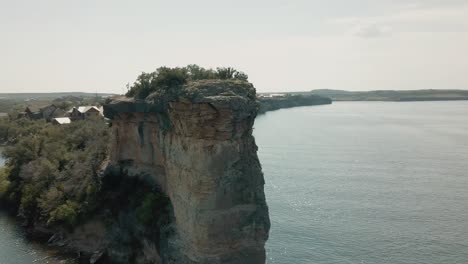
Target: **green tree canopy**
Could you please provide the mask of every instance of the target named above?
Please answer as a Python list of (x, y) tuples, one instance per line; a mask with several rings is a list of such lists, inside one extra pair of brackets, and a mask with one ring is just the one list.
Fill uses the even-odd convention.
[(220, 79), (224, 80), (233, 79), (248, 81), (248, 75), (231, 67), (223, 68), (225, 67), (219, 67), (215, 70), (211, 69), (206, 69), (195, 64), (192, 64), (185, 67), (177, 67), (173, 68), (165, 67), (161, 67), (150, 73), (143, 72), (129, 89), (126, 96), (130, 97), (134, 97), (138, 99), (143, 99), (155, 92), (158, 92), (162, 94), (175, 94), (185, 83), (192, 81), (212, 79)]

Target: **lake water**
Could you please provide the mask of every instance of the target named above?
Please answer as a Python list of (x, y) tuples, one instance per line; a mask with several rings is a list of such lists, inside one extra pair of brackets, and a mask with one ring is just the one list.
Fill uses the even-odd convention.
[[(325, 106), (303, 107), (270, 112), (257, 118), (254, 131), (266, 181), (265, 187), (272, 224), (271, 234), (267, 246), (268, 264), (309, 264), (313, 263), (382, 264), (435, 264), (468, 263), (468, 101), (454, 102), (420, 102), (412, 103), (368, 102), (340, 102)], [(55, 263), (42, 248), (25, 240), (22, 232), (12, 219), (0, 213), (0, 264)]]
[(37, 244), (29, 242), (25, 237), (23, 232), (16, 221), (5, 213), (0, 211), (0, 264), (25, 264), (36, 263), (40, 264), (45, 263), (55, 264), (62, 263), (57, 259), (52, 257), (53, 253), (47, 251), (41, 246)]
[(265, 189), (272, 223), (270, 238), (267, 244), (268, 263), (293, 263), (297, 264), (324, 263), (435, 264), (468, 263), (468, 101), (453, 102), (340, 102), (325, 106), (305, 107), (270, 112), (257, 118), (254, 131), (266, 181)]

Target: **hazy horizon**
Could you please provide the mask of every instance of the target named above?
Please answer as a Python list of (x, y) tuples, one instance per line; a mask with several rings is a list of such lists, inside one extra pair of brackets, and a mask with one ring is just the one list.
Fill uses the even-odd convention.
[(3, 38), (0, 44), (0, 54), (3, 62), (0, 66), (0, 93), (74, 92), (123, 93), (127, 83), (132, 83), (141, 72), (149, 72), (161, 66), (184, 66), (188, 64), (198, 64), (204, 67), (232, 66), (247, 73), (258, 92), (280, 92), (307, 91), (315, 89), (335, 89), (356, 91), (369, 90), (468, 89), (466, 74), (468, 67), (468, 2), (461, 0), (365, 0), (339, 1), (298, 0), (294, 1), (272, 0), (224, 2), (212, 0), (167, 2), (163, 1), (90, 1), (68, 2), (57, 0), (33, 1), (1, 1), (0, 13), (0, 32)]
[[(388, 91), (412, 91), (435, 90), (445, 90), (449, 91), (451, 90), (464, 91), (468, 91), (468, 89), (416, 89), (400, 90), (396, 89), (390, 90), (357, 90), (335, 89), (313, 89), (312, 90), (308, 90), (286, 91), (258, 91), (257, 89), (257, 93), (262, 93), (266, 94), (271, 93), (290, 93), (288, 92), (295, 93), (308, 92), (316, 90), (335, 90), (342, 91), (361, 92), (365, 92)], [(77, 91), (53, 91), (49, 92), (0, 92), (0, 94), (72, 94), (76, 93), (95, 94), (95, 92)], [(107, 92), (109, 93), (103, 92), (99, 92), (98, 94), (100, 95), (105, 94), (103, 95), (110, 94), (125, 94), (121, 92)]]

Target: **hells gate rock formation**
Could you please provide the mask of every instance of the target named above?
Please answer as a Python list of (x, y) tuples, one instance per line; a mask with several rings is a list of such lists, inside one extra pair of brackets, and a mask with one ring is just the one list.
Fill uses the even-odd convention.
[(111, 154), (111, 166), (123, 172), (129, 177), (145, 176), (151, 178), (169, 198), (173, 208), (174, 220), (174, 234), (161, 243), (168, 246), (160, 253), (162, 263), (249, 263), (256, 264), (265, 262), (265, 246), (270, 226), (268, 211), (264, 193), (264, 180), (257, 154), (257, 147), (252, 133), (252, 129), (258, 108), (255, 89), (250, 83), (239, 81), (206, 80), (188, 83), (177, 96), (169, 99), (154, 94), (143, 100), (136, 100), (128, 98), (115, 98), (104, 107), (105, 116), (112, 120), (113, 136)]

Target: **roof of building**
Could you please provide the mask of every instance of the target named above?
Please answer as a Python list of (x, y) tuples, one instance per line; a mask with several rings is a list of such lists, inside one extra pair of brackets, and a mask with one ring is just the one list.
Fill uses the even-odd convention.
[(71, 119), (67, 117), (58, 117), (60, 118), (56, 118), (52, 119), (54, 120), (59, 124), (69, 124), (71, 123)]
[(77, 108), (78, 111), (82, 113), (85, 113), (92, 109), (96, 110), (97, 111), (101, 112), (101, 111), (98, 107), (94, 106), (81, 106)]
[(26, 111), (28, 110), (33, 113), (37, 113), (41, 111), (41, 107), (35, 106), (28, 106), (26, 107)]
[(65, 113), (65, 111), (59, 108), (56, 108), (50, 115), (50, 117), (64, 117)]
[(50, 105), (34, 106), (28, 106), (25, 108), (29, 109), (30, 112), (34, 113), (38, 113), (42, 111), (42, 110), (50, 107), (55, 107), (55, 108), (57, 107), (53, 104), (48, 104)]

